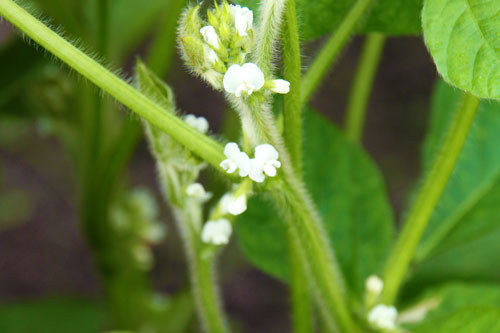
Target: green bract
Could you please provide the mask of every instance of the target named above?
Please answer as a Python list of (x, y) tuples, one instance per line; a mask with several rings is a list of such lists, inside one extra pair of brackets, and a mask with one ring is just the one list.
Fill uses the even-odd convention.
[(439, 72), (447, 82), (478, 97), (487, 98), (500, 98), (500, 2), (496, 1), (472, 0), (425, 0), (422, 20), (425, 40)]

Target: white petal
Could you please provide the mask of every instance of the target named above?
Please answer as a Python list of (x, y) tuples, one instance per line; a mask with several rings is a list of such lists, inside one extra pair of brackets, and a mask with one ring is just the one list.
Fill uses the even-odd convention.
[(231, 143), (227, 143), (224, 150), (224, 153), (226, 157), (233, 160), (238, 157), (238, 155), (240, 152), (240, 150), (237, 144), (233, 142), (229, 142)]
[(229, 159), (225, 159), (227, 160), (223, 160), (220, 164), (220, 167), (226, 171), (227, 173), (231, 174), (236, 171), (237, 167), (237, 164), (233, 161)]
[(247, 207), (247, 199), (245, 195), (243, 195), (236, 198), (233, 197), (231, 202), (228, 206), (228, 210), (230, 214), (235, 215), (239, 215), (246, 211)]
[(239, 86), (243, 83), (242, 68), (241, 66), (237, 64), (232, 64), (227, 70), (224, 76), (223, 81), (223, 85), (225, 90), (229, 93), (235, 94)]
[(210, 26), (201, 27), (200, 32), (204, 39), (207, 43), (208, 44), (216, 49), (218, 49), (220, 46), (218, 37), (214, 27), (209, 25)]
[(382, 291), (384, 284), (382, 280), (377, 276), (373, 275), (372, 275), (367, 278), (366, 283), (366, 289), (369, 293), (377, 295), (379, 295)]
[(206, 243), (211, 243), (215, 245), (222, 245), (228, 243), (232, 232), (232, 227), (229, 221), (225, 219), (218, 219), (220, 220), (206, 222), (203, 228), (201, 235), (202, 241)]
[(368, 315), (368, 321), (377, 327), (384, 329), (395, 329), (395, 324), (397, 317), (397, 311), (395, 307), (382, 304), (379, 304), (370, 311)]
[(242, 7), (238, 5), (230, 5), (231, 11), (233, 15), (234, 19), (235, 26), (240, 36), (246, 36), (248, 35), (247, 31), (252, 29), (253, 21), (253, 12), (246, 7)]
[(249, 156), (245, 153), (244, 152), (240, 152), (235, 160), (236, 163), (238, 167), (240, 177), (246, 177), (249, 173), (251, 165), (250, 164), (250, 160)]
[(198, 183), (194, 183), (189, 185), (186, 189), (186, 194), (191, 197), (194, 198), (198, 199), (200, 202), (204, 202), (210, 199), (212, 195), (210, 192), (206, 192), (202, 184)]
[(208, 62), (208, 63), (212, 64), (212, 65), (216, 63), (218, 59), (218, 57), (215, 51), (211, 48), (204, 44), (203, 46), (204, 48), (204, 53), (205, 57)]
[(271, 164), (270, 163), (266, 163), (263, 170), (266, 175), (272, 177), (276, 176), (277, 172), (276, 168)]
[(281, 94), (287, 94), (290, 90), (290, 84), (288, 81), (280, 79), (276, 80), (272, 80), (274, 85), (272, 89), (271, 87), (271, 91)]
[(255, 159), (251, 159), (250, 163), (250, 167), (249, 176), (253, 181), (260, 183), (264, 182), (265, 178), (265, 176), (263, 172), (264, 165), (263, 164), (260, 160)]
[(189, 125), (194, 128), (203, 133), (207, 133), (209, 126), (208, 121), (203, 117), (197, 117), (191, 114), (184, 116), (184, 119), (188, 125)]
[(255, 147), (255, 158), (264, 162), (267, 161), (276, 160), (280, 157), (278, 152), (272, 145), (268, 144), (262, 144)]
[(243, 77), (245, 82), (253, 87), (253, 90), (257, 90), (261, 89), (264, 85), (265, 81), (264, 74), (261, 70), (256, 64), (252, 63), (245, 63), (241, 68)]

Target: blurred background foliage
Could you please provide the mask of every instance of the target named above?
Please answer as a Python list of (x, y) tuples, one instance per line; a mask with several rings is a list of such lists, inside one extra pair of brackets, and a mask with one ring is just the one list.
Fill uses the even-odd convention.
[[(192, 301), (189, 296), (184, 257), (170, 214), (163, 205), (146, 212), (137, 207), (155, 207), (162, 200), (157, 188), (154, 168), (136, 118), (127, 114), (117, 105), (17, 33), (4, 21), (0, 26), (0, 220), (0, 332), (95, 332), (110, 329), (141, 329), (148, 332), (191, 332), (197, 329)], [(334, 144), (328, 154), (338, 177), (327, 178), (335, 191), (325, 194), (321, 185), (330, 169), (312, 157), (305, 162), (310, 169), (322, 172), (306, 174), (323, 214), (333, 219), (360, 220), (375, 207), (384, 228), (373, 229), (381, 245), (366, 263), (359, 258), (340, 257), (353, 289), (360, 291), (363, 279), (382, 261), (390, 244), (394, 227), (411, 198), (421, 170), (426, 170), (458, 97), (456, 91), (439, 82), (430, 105), (436, 74), (421, 37), (391, 37), (387, 41), (370, 104), (363, 144), (366, 153), (348, 142), (338, 129), (313, 112), (307, 119), (306, 139), (307, 156), (319, 156), (317, 140), (307, 132), (321, 132)], [(206, 117), (214, 131), (234, 138), (234, 114), (224, 112), (223, 99), (186, 72), (175, 51), (176, 18), (186, 1), (180, 0), (37, 0), (26, 2), (55, 27), (62, 27), (66, 35), (115, 68), (123, 68), (123, 77), (131, 77), (135, 60), (139, 55), (155, 73), (164, 78), (174, 89), (180, 110)], [(286, 284), (287, 268), (283, 263), (284, 244), (264, 237), (254, 241), (244, 233), (256, 234), (249, 218), (272, 220), (271, 210), (252, 210), (239, 221), (237, 233), (241, 249), (234, 242), (223, 252), (219, 273), (226, 309), (235, 320), (234, 327), (251, 332), (289, 332), (290, 324)], [(500, 154), (491, 154), (493, 161), (480, 158), (494, 152), (498, 122), (493, 119), (497, 104), (484, 103), (476, 132), (457, 168), (484, 171), (482, 181), (454, 177), (430, 227), (439, 229), (442, 220), (459, 226), (464, 219), (495, 219), (494, 199)], [(439, 246), (421, 250), (422, 262), (406, 289), (405, 300), (419, 299), (422, 289), (451, 278), (487, 282), (500, 280), (497, 264), (498, 231), (493, 232), (490, 225), (478, 225), (466, 238), (460, 227)], [(343, 124), (346, 99), (361, 47), (362, 37), (354, 37), (310, 105), (336, 124)], [(336, 28), (353, 1), (298, 1), (304, 41), (304, 64), (308, 64), (327, 34)], [(360, 27), (358, 32), (379, 31), (395, 36), (420, 33), (420, 1), (380, 1)], [(461, 295), (478, 293), (493, 295), (494, 287), (481, 284), (473, 288), (459, 284), (426, 292), (442, 295), (448, 305), (439, 311), (453, 311)], [(347, 205), (353, 201), (334, 200), (348, 191), (353, 200), (363, 195), (365, 189), (376, 195), (365, 200), (359, 216), (336, 216), (336, 205)], [(161, 221), (167, 226), (167, 240), (156, 245), (138, 236), (140, 227)], [(476, 205), (459, 216), (455, 213), (459, 205), (472, 200)], [(360, 172), (340, 177), (350, 163), (357, 163)], [(275, 224), (260, 224), (262, 234), (274, 235)], [(344, 253), (349, 252), (349, 242), (341, 238), (334, 244)], [(358, 235), (361, 245), (374, 240), (371, 233)], [(115, 232), (116, 225), (135, 226), (123, 232)], [(124, 223), (120, 211), (132, 211)], [(343, 149), (343, 159), (334, 159), (338, 149)], [(253, 265), (278, 278), (273, 278), (260, 272)], [(256, 1), (240, 1), (254, 8)], [(498, 305), (498, 298), (492, 297), (491, 305)], [(367, 255), (361, 246), (358, 255)], [(421, 159), (421, 146), (427, 133)], [(339, 230), (329, 230), (333, 237)], [(471, 192), (484, 195), (470, 197)]]

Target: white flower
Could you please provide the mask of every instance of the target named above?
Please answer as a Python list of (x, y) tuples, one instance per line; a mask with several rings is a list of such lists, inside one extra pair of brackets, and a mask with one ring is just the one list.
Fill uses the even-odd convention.
[(184, 118), (187, 124), (196, 129), (202, 133), (206, 134), (209, 128), (209, 124), (205, 117), (197, 117), (191, 114), (187, 114)]
[(230, 93), (234, 94), (239, 98), (243, 92), (249, 95), (263, 87), (265, 82), (264, 74), (258, 66), (253, 63), (247, 63), (241, 66), (236, 64), (231, 65), (224, 75), (223, 84), (225, 90)]
[(215, 65), (218, 60), (218, 57), (215, 51), (211, 48), (205, 44), (203, 44), (204, 52), (205, 57), (209, 64)]
[(231, 174), (237, 170), (239, 170), (239, 174), (241, 177), (245, 177), (248, 175), (250, 168), (250, 159), (246, 153), (241, 151), (236, 143), (232, 142), (225, 145), (224, 153), (227, 159), (222, 161), (220, 165), (226, 172)]
[(373, 275), (372, 275), (367, 278), (366, 283), (366, 289), (368, 293), (378, 296), (382, 291), (384, 284), (382, 280), (377, 276)]
[(212, 197), (212, 193), (208, 192), (206, 192), (202, 184), (198, 183), (194, 183), (189, 185), (186, 189), (186, 194), (190, 197), (198, 199), (201, 202), (205, 202), (211, 198)]
[(263, 144), (255, 147), (255, 157), (250, 161), (251, 165), (250, 168), (249, 177), (253, 180), (260, 183), (265, 180), (265, 175), (272, 177), (276, 176), (277, 172), (276, 169), (281, 167), (281, 163), (278, 159), (279, 155), (278, 151), (270, 144)]
[(207, 44), (216, 49), (219, 49), (220, 45), (218, 36), (213, 26), (207, 25), (209, 26), (205, 26), (200, 29), (200, 32), (204, 39)]
[(289, 93), (290, 89), (290, 82), (287, 81), (282, 79), (272, 80), (273, 86), (271, 89), (273, 92), (281, 94), (285, 94)]
[(379, 304), (370, 311), (368, 315), (368, 321), (375, 326), (382, 329), (394, 329), (398, 313), (396, 308), (392, 306), (382, 305), (384, 304)]
[(222, 213), (225, 214), (229, 213), (236, 216), (241, 214), (246, 211), (247, 207), (247, 200), (246, 195), (241, 195), (236, 198), (233, 194), (227, 193), (221, 199), (220, 204)]
[(154, 222), (156, 223), (151, 223), (143, 232), (143, 238), (147, 241), (153, 244), (157, 244), (161, 242), (165, 237), (166, 233), (166, 229), (164, 225), (158, 222)]
[(230, 5), (231, 12), (234, 18), (235, 26), (240, 36), (247, 36), (248, 34), (247, 32), (252, 29), (253, 23), (253, 12), (246, 7), (242, 7), (238, 5)]
[(209, 221), (204, 224), (203, 229), (201, 235), (202, 241), (206, 243), (210, 243), (216, 245), (222, 245), (228, 243), (232, 232), (232, 227), (229, 221), (225, 219), (220, 219), (215, 221)]

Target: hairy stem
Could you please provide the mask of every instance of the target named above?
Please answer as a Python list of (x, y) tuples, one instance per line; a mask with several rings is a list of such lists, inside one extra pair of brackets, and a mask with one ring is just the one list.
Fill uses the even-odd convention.
[(352, 34), (357, 25), (357, 24), (366, 12), (373, 0), (357, 0), (357, 1), (336, 30), (326, 43), (309, 68), (303, 78), (302, 87), (301, 104), (303, 105), (307, 103), (325, 76), (340, 52)]
[(384, 287), (382, 295), (382, 302), (386, 304), (393, 304), (414, 255), (415, 251), (436, 206), (451, 176), (472, 124), (480, 102), (477, 97), (465, 93), (455, 114), (449, 130), (427, 177), (419, 192), (397, 241), (387, 262), (384, 274)]
[(219, 164), (224, 158), (222, 146), (212, 139), (186, 124), (183, 120), (174, 115), (167, 112), (155, 102), (136, 90), (129, 84), (88, 56), (49, 28), (11, 0), (0, 0), (0, 15), (17, 27), (32, 39), (67, 64), (72, 68), (136, 113), (150, 122), (216, 168), (222, 171)]
[(301, 93), (301, 56), (297, 20), (295, 4), (295, 0), (288, 0), (286, 5), (284, 26), (282, 35), (283, 71), (283, 75), (284, 79), (290, 82), (290, 92), (284, 96), (283, 114), (284, 118), (284, 136), (287, 147), (291, 155), (292, 161), (296, 170), (300, 175), (302, 168), (302, 107), (300, 99)]
[(359, 65), (357, 69), (349, 98), (347, 110), (346, 135), (353, 141), (358, 142), (362, 140), (364, 126), (367, 107), (372, 89), (374, 80), (381, 57), (386, 37), (378, 33), (371, 33), (366, 38), (363, 48)]
[(214, 263), (215, 255), (209, 256), (204, 256), (202, 249), (203, 245), (199, 234), (196, 230), (194, 226), (202, 221), (193, 221), (189, 220), (196, 214), (188, 214), (184, 211), (175, 208), (177, 220), (184, 241), (183, 242), (188, 258), (193, 297), (196, 301), (198, 306), (198, 311), (205, 331), (212, 333), (221, 333), (228, 332), (227, 324), (217, 288), (214, 267)]
[(291, 272), (291, 277), (289, 286), (292, 309), (292, 328), (294, 333), (309, 333), (314, 332), (314, 320), (313, 310), (310, 292), (309, 282), (307, 278), (307, 266), (304, 261), (303, 254), (298, 251), (300, 248), (300, 241), (292, 228), (288, 228), (289, 261)]
[(255, 62), (266, 75), (266, 77), (270, 77), (272, 74), (272, 64), (275, 48), (276, 38), (279, 33), (281, 20), (286, 0), (267, 0), (262, 2), (260, 11), (261, 15), (260, 23), (257, 32), (256, 41), (257, 39), (255, 50), (253, 55)]

